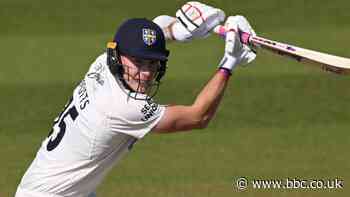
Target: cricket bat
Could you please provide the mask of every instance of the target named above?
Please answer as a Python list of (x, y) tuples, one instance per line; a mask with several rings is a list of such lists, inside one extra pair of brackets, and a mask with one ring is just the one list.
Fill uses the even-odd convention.
[[(350, 74), (350, 59), (329, 54), (316, 51), (295, 46), (271, 40), (261, 37), (253, 36), (248, 33), (239, 30), (239, 34), (241, 42), (245, 44), (256, 46), (260, 46), (261, 48), (266, 49), (276, 54), (283, 56), (288, 57), (302, 63), (313, 65), (320, 67), (322, 70), (338, 74)], [(225, 27), (221, 25), (214, 28), (214, 32), (218, 34), (223, 37), (225, 37), (226, 33)]]

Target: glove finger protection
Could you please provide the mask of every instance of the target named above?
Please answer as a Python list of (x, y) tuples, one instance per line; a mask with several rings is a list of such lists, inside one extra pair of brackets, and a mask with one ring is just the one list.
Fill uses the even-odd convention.
[(178, 22), (174, 24), (173, 33), (174, 31), (174, 36), (176, 40), (184, 42), (189, 41), (195, 38), (205, 38), (209, 36), (214, 27), (215, 27), (225, 20), (225, 13), (220, 9), (201, 3), (192, 1), (183, 5), (176, 13), (177, 20)]
[(235, 16), (229, 16), (232, 17), (231, 21), (229, 22), (235, 24), (241, 31), (246, 32), (252, 35), (252, 36), (256, 36), (256, 34), (254, 30), (251, 26), (247, 19), (243, 16), (239, 15)]

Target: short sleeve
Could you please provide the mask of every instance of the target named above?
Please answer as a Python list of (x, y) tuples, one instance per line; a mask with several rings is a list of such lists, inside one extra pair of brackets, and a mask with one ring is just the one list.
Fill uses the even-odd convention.
[(148, 101), (136, 100), (132, 99), (131, 101), (124, 103), (124, 105), (119, 105), (118, 110), (116, 109), (109, 118), (110, 122), (110, 127), (113, 132), (119, 132), (124, 133), (130, 135), (139, 139), (142, 138), (156, 126), (161, 119), (164, 114), (165, 110), (165, 106), (156, 103), (152, 101)]

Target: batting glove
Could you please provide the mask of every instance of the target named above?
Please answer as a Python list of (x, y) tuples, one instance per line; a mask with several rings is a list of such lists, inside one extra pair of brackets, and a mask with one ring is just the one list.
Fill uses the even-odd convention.
[[(224, 26), (227, 31), (225, 41), (225, 51), (224, 56), (220, 62), (219, 67), (227, 69), (232, 71), (235, 66), (239, 64), (244, 65), (249, 63), (253, 61), (256, 57), (256, 53), (247, 45), (247, 41), (242, 40), (239, 32), (245, 32), (253, 36), (257, 35), (250, 25), (246, 18), (242, 16), (231, 16), (227, 18)], [(244, 45), (241, 41), (245, 42)]]
[(225, 17), (225, 13), (220, 9), (201, 3), (192, 1), (183, 5), (176, 13), (177, 21), (174, 25), (173, 30), (174, 37), (176, 41), (184, 42), (189, 41), (195, 38), (205, 38), (209, 36), (212, 29), (224, 21)]

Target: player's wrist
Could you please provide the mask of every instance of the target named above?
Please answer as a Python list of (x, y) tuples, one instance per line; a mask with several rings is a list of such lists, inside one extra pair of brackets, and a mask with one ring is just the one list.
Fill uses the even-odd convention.
[(217, 72), (224, 76), (224, 78), (229, 79), (232, 74), (231, 70), (227, 69), (228, 68), (219, 67)]

